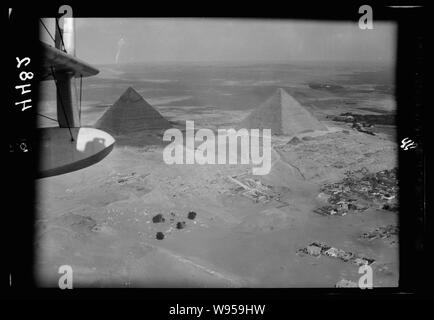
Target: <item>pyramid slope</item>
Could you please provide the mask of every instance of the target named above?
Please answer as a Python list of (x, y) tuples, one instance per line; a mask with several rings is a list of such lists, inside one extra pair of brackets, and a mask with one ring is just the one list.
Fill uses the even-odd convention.
[(293, 135), (308, 131), (323, 130), (327, 130), (325, 126), (318, 120), (296, 100), (284, 90), (280, 88), (267, 100), (242, 121), (241, 126), (246, 128), (271, 129), (272, 133), (279, 135), (283, 134), (288, 135)]
[(166, 129), (171, 127), (170, 122), (166, 119), (140, 96), (132, 87), (129, 87), (120, 98), (116, 101), (114, 105), (107, 110), (98, 120), (95, 125), (96, 128), (106, 130), (114, 134), (126, 134), (145, 130), (162, 129)]

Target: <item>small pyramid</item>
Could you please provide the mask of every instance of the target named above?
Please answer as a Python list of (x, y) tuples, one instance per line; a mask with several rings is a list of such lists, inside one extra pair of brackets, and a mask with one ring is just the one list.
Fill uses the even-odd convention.
[(279, 135), (295, 135), (304, 132), (319, 130), (327, 130), (327, 128), (296, 100), (280, 87), (275, 93), (258, 108), (256, 109), (241, 122), (240, 127), (252, 129), (271, 129), (272, 134)]
[(166, 129), (170, 128), (171, 126), (170, 122), (166, 119), (155, 109), (143, 99), (141, 95), (135, 91), (132, 87), (129, 87), (122, 95), (98, 120), (95, 125), (95, 127), (109, 132), (116, 135), (125, 134), (147, 130)]

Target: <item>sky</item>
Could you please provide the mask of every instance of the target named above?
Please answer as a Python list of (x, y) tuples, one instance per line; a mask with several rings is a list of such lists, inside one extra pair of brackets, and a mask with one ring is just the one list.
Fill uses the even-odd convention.
[[(160, 18), (75, 18), (76, 36), (76, 56), (93, 65), (142, 62), (151, 63), (174, 62), (259, 62), (334, 61), (359, 61), (393, 63), (395, 59), (396, 43), (396, 26), (392, 23), (374, 22), (374, 30), (362, 30), (358, 28), (358, 21), (350, 22), (328, 22), (258, 19)], [(43, 19), (51, 33), (54, 35), (54, 19)], [(42, 27), (41, 40), (52, 45), (52, 40)]]

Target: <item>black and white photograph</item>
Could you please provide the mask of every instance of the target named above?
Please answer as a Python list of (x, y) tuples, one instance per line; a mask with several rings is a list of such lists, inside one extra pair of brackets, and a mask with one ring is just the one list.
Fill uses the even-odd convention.
[[(366, 5), (355, 11), (353, 21), (299, 18), (185, 17), (98, 17), (76, 15), (75, 6), (63, 5), (58, 10), (58, 16), (36, 16), (39, 62), (16, 56), (15, 64), (21, 101), (11, 103), (18, 112), (34, 112), (37, 161), (34, 168), (33, 275), (36, 288), (69, 289), (92, 288), (241, 288), (332, 289), (338, 292), (357, 289), (400, 288), (402, 251), (401, 155), (420, 154), (422, 141), (418, 136), (403, 134), (398, 122), (397, 68), (398, 60), (398, 23), (392, 19), (375, 20), (375, 8)], [(37, 101), (26, 100), (26, 80), (32, 81), (32, 90), (37, 92)], [(26, 153), (26, 145), (23, 139), (15, 150)]]

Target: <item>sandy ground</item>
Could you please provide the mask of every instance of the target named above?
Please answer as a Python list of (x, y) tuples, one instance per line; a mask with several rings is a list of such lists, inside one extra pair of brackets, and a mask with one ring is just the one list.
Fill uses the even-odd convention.
[[(100, 163), (76, 172), (38, 180), (37, 189), (40, 194), (36, 207), (38, 212), (36, 245), (37, 259), (36, 272), (40, 286), (57, 286), (59, 265), (70, 265), (74, 270), (74, 286), (119, 287), (332, 287), (343, 278), (357, 282), (360, 277), (357, 266), (327, 257), (298, 256), (296, 250), (317, 240), (341, 249), (363, 254), (374, 259), (374, 286), (396, 286), (398, 282), (398, 245), (384, 240), (363, 241), (358, 239), (362, 233), (383, 225), (397, 224), (397, 214), (373, 208), (362, 213), (325, 217), (312, 212), (322, 204), (318, 198), (321, 183), (339, 180), (345, 171), (365, 167), (371, 172), (396, 167), (396, 144), (386, 139), (352, 131), (330, 130), (329, 134), (310, 137), (297, 145), (286, 144), (290, 137), (274, 139), (273, 166), (271, 172), (259, 179), (280, 191), (280, 202), (257, 203), (234, 191), (234, 186), (226, 177), (249, 172), (249, 165), (168, 165), (163, 162), (161, 146), (132, 147), (119, 145)], [(152, 217), (161, 213), (166, 221), (153, 224)], [(193, 210), (197, 215), (193, 221), (186, 216)], [(161, 241), (156, 238), (157, 232), (163, 232), (165, 236)], [(185, 222), (185, 228), (176, 229), (177, 222)]]
[[(102, 68), (99, 77), (86, 78), (82, 107), (83, 125), (92, 125), (114, 101), (131, 85), (165, 117), (182, 129), (184, 120), (194, 120), (196, 128), (230, 127), (239, 122), (279, 87), (284, 88), (330, 128), (327, 134), (300, 134), (300, 144), (287, 144), (291, 137), (273, 137), (272, 171), (259, 179), (279, 191), (280, 201), (257, 203), (235, 191), (227, 177), (251, 171), (248, 165), (166, 165), (162, 158), (161, 134), (150, 134), (144, 139), (141, 133), (126, 137), (118, 137), (115, 149), (99, 164), (68, 174), (37, 180), (37, 233), (35, 241), (37, 257), (35, 269), (40, 286), (58, 286), (58, 266), (69, 265), (74, 269), (74, 287), (333, 287), (341, 278), (357, 282), (360, 276), (357, 266), (327, 257), (299, 256), (297, 250), (315, 241), (375, 259), (372, 265), (374, 286), (396, 286), (398, 282), (398, 244), (389, 239), (359, 240), (359, 236), (378, 227), (398, 224), (397, 213), (372, 208), (360, 213), (343, 216), (322, 216), (312, 211), (324, 204), (318, 196), (322, 183), (339, 181), (347, 170), (366, 168), (372, 172), (397, 167), (396, 145), (393, 141), (394, 126), (374, 126), (383, 133), (373, 136), (351, 130), (347, 125), (327, 122), (326, 117), (344, 112), (375, 113), (394, 112), (396, 105), (392, 94), (373, 89), (372, 85), (390, 85), (390, 81), (375, 66), (368, 70), (364, 67), (340, 68), (321, 64), (317, 66), (290, 66), (208, 67), (145, 67), (123, 71)], [(47, 87), (37, 110), (42, 114), (56, 119), (54, 83), (43, 82)], [(328, 82), (345, 86), (344, 91), (318, 90), (309, 87), (310, 82)], [(58, 124), (40, 116), (39, 126), (52, 126)], [(154, 224), (151, 218), (161, 213), (166, 221)], [(191, 210), (198, 214), (193, 221), (186, 216)], [(156, 238), (157, 231), (166, 235), (161, 241)], [(177, 224), (184, 222), (185, 228), (177, 229)]]

